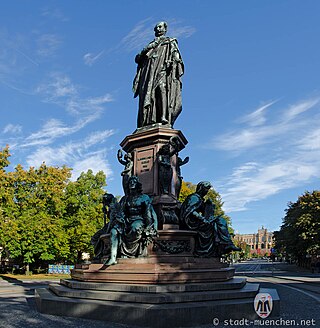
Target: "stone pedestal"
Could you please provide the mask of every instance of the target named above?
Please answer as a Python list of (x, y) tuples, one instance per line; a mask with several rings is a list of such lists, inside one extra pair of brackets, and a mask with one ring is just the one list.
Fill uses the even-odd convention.
[(169, 142), (170, 138), (175, 137), (178, 139), (182, 150), (188, 142), (181, 131), (159, 125), (151, 129), (141, 129), (136, 131), (132, 134), (127, 136), (120, 144), (124, 151), (133, 154), (133, 174), (138, 176), (143, 188), (143, 192), (153, 197), (153, 205), (158, 217), (158, 230), (163, 229), (163, 224), (179, 224), (177, 211), (178, 213), (179, 204), (177, 200), (177, 186), (179, 182), (177, 174), (177, 155), (171, 156), (171, 165), (173, 172), (172, 179), (168, 194), (161, 194), (159, 180), (159, 167), (157, 154), (161, 147)]
[(77, 265), (72, 272), (72, 279), (61, 280), (60, 284), (51, 284), (48, 289), (37, 289), (35, 294), (37, 307), (40, 312), (48, 314), (86, 318), (137, 326), (161, 328), (170, 327), (193, 327), (203, 324), (211, 324), (213, 319), (217, 318), (222, 322), (227, 319), (240, 319), (245, 318), (249, 320), (259, 319), (254, 310), (254, 299), (257, 293), (264, 292), (271, 294), (273, 301), (272, 317), (278, 317), (280, 309), (279, 298), (275, 289), (260, 289), (258, 284), (247, 284), (245, 278), (234, 278), (234, 269), (216, 258), (202, 258), (194, 256), (194, 231), (175, 230), (176, 225), (164, 225), (165, 230), (159, 231), (159, 236), (148, 247), (148, 257), (142, 258), (136, 258), (118, 259), (118, 264), (108, 267), (102, 264)]
[(120, 258), (117, 265), (113, 265), (108, 267), (102, 264), (88, 264), (76, 265), (72, 273), (72, 278), (81, 281), (94, 282), (140, 284), (151, 284), (204, 283), (222, 281), (226, 281), (232, 278), (235, 270), (224, 263), (221, 263), (219, 258), (204, 258), (194, 257), (194, 237), (197, 232), (180, 230), (161, 230), (157, 239), (149, 245), (147, 250), (148, 256), (139, 258)]
[(72, 279), (61, 280), (60, 284), (51, 284), (48, 289), (42, 288), (36, 290), (35, 295), (36, 304), (39, 311), (47, 314), (76, 317), (107, 321), (105, 322), (145, 327), (162, 328), (173, 327), (196, 327), (200, 325), (210, 325), (215, 317), (221, 322), (228, 319), (240, 320), (244, 318), (248, 320), (260, 319), (254, 311), (254, 299), (257, 293), (261, 292), (271, 294), (273, 301), (272, 313), (269, 318), (276, 318), (280, 316), (280, 303), (276, 289), (260, 289), (258, 284), (247, 284), (245, 278), (233, 278), (223, 282), (191, 283), (160, 284), (108, 283), (80, 281)]

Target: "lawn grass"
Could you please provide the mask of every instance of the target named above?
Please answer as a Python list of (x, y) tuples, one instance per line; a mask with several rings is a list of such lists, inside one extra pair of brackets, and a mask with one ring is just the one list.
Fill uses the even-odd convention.
[(12, 279), (13, 280), (53, 280), (70, 278), (70, 275), (66, 274), (34, 274), (30, 275), (20, 274), (10, 274), (6, 273), (8, 274), (0, 274), (0, 279), (8, 280)]

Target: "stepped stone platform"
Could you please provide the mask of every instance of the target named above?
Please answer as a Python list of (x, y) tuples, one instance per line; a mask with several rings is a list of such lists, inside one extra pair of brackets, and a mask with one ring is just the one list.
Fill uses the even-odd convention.
[(215, 317), (221, 320), (245, 318), (251, 320), (258, 318), (253, 307), (254, 296), (259, 292), (267, 292), (272, 295), (274, 301), (272, 315), (279, 316), (279, 298), (275, 290), (259, 289), (259, 284), (248, 284), (244, 278), (233, 278), (224, 282), (152, 285), (84, 282), (72, 279), (68, 280), (61, 280), (60, 284), (51, 284), (49, 289), (36, 289), (36, 300), (39, 311), (49, 314), (86, 318), (144, 327), (180, 327), (187, 326), (194, 327), (201, 324), (210, 324)]
[(245, 278), (234, 278), (234, 269), (226, 264), (221, 262), (219, 258), (202, 258), (194, 256), (194, 232), (171, 229), (159, 231), (159, 237), (148, 246), (147, 257), (135, 258), (120, 258), (116, 265), (108, 266), (101, 264), (77, 264), (71, 275), (72, 279), (61, 280), (59, 284), (50, 284), (48, 288), (37, 289), (35, 293), (37, 307), (40, 312), (49, 314), (101, 320), (135, 326), (160, 328), (165, 327), (194, 327), (201, 324), (211, 324), (213, 319), (218, 317), (220, 321), (227, 319), (259, 319), (254, 310), (254, 299), (258, 292), (268, 292), (274, 300), (272, 314), (273, 318), (279, 316), (279, 298), (276, 290), (271, 289), (265, 290), (260, 289), (258, 284), (247, 283)]

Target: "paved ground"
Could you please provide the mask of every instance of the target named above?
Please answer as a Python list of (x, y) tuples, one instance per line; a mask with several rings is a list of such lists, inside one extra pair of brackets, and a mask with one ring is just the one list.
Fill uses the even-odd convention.
[[(276, 288), (281, 300), (281, 314), (282, 324), (286, 320), (296, 320), (286, 325), (270, 325), (267, 327), (293, 327), (293, 323), (297, 324), (301, 327), (320, 327), (320, 274), (312, 274), (308, 271), (297, 268), (293, 265), (289, 265), (281, 263), (270, 263), (259, 261), (243, 263), (236, 265), (237, 274), (243, 276), (247, 276), (249, 282), (259, 282), (261, 287), (270, 288)], [(7, 328), (29, 328), (33, 327), (42, 328), (69, 328), (73, 327), (82, 328), (124, 328), (128, 326), (116, 324), (110, 324), (94, 320), (89, 320), (54, 316), (41, 314), (36, 311), (33, 294), (35, 288), (43, 286), (48, 282), (38, 281), (24, 281), (8, 282), (0, 279), (0, 327)], [(244, 327), (244, 325), (230, 324), (228, 325), (221, 324), (216, 327)], [(215, 327), (211, 324), (205, 326), (201, 326), (201, 328)], [(307, 320), (310, 320), (309, 325), (303, 325)]]
[(3, 328), (54, 328), (71, 328), (75, 327), (80, 328), (126, 328), (127, 326), (116, 324), (107, 324), (104, 322), (74, 318), (62, 317), (41, 314), (37, 312), (34, 299), (34, 288), (44, 287), (53, 281), (48, 282), (38, 281), (24, 281), (8, 282), (4, 280), (0, 280), (0, 327)]

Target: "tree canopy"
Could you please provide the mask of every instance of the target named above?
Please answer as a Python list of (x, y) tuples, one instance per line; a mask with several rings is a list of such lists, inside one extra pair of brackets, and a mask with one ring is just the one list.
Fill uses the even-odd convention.
[(301, 258), (307, 254), (312, 255), (319, 254), (320, 250), (320, 191), (315, 190), (311, 192), (306, 192), (298, 198), (297, 202), (289, 202), (287, 210), (280, 231), (275, 233), (275, 237), (276, 247), (279, 252), (284, 252), (293, 257)]
[(95, 174), (90, 170), (86, 173), (82, 173), (76, 181), (70, 181), (71, 173), (71, 168), (65, 167), (56, 167), (48, 166), (44, 163), (38, 168), (31, 167), (27, 170), (18, 164), (13, 172), (6, 172), (5, 168), (9, 165), (9, 148), (7, 147), (0, 152), (0, 245), (6, 253), (18, 263), (24, 264), (37, 263), (48, 261), (62, 262), (67, 261), (73, 263), (84, 252), (92, 253), (92, 248), (90, 244), (90, 238), (103, 224), (103, 216), (101, 206), (102, 196), (104, 192), (102, 188), (105, 184), (105, 174), (101, 171)]

